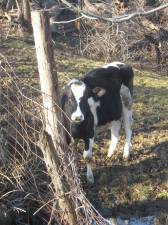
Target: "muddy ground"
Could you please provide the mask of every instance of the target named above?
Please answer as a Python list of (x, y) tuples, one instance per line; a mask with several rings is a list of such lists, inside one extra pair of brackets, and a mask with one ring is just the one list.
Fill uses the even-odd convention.
[[(116, 216), (127, 218), (131, 216), (164, 215), (168, 215), (168, 77), (160, 75), (158, 70), (156, 73), (148, 71), (140, 71), (134, 67), (135, 75), (134, 98), (134, 115), (133, 136), (132, 140), (133, 148), (129, 162), (122, 159), (122, 149), (124, 145), (124, 133), (122, 128), (119, 144), (116, 152), (111, 159), (107, 159), (107, 152), (109, 141), (109, 132), (101, 133), (97, 136), (94, 148), (93, 162), (95, 181), (95, 185), (87, 185), (85, 177), (85, 164), (82, 158), (82, 149), (78, 148), (77, 157), (79, 161), (78, 165), (82, 180), (82, 184), (87, 196), (93, 204), (105, 217)], [(26, 34), (22, 34), (16, 29), (8, 27), (2, 20), (0, 23), (1, 28), (0, 45), (0, 53), (6, 57), (20, 79), (32, 86), (39, 87), (35, 51), (32, 35)], [(80, 76), (89, 70), (105, 63), (101, 61), (93, 61), (76, 54), (76, 49), (66, 43), (57, 41), (56, 38), (54, 52), (58, 73), (59, 81), (61, 86), (73, 77)], [(3, 84), (7, 81), (4, 73), (0, 70), (1, 74), (0, 79)]]

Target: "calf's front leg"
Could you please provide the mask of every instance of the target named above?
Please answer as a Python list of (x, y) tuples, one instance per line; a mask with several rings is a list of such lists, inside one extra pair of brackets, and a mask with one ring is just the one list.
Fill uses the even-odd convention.
[(85, 139), (85, 149), (83, 153), (83, 157), (84, 159), (89, 158), (93, 157), (92, 156), (92, 150), (94, 142), (94, 137), (90, 138)]
[(89, 138), (85, 139), (85, 151), (84, 149), (83, 155), (84, 159), (86, 159), (87, 172), (86, 176), (87, 174), (87, 182), (93, 184), (94, 182), (94, 178), (92, 170), (91, 164), (88, 159), (90, 159), (92, 156), (92, 150), (94, 142), (94, 136), (93, 138)]
[(91, 184), (95, 183), (94, 182), (94, 176), (92, 171), (92, 167), (90, 162), (87, 162), (87, 182)]

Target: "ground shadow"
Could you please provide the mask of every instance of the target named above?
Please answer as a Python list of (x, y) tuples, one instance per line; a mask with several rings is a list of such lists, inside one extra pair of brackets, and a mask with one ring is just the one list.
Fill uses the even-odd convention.
[[(144, 183), (151, 183), (154, 189), (158, 189), (158, 193), (160, 191), (159, 186), (165, 185), (166, 187), (168, 180), (168, 154), (167, 150), (168, 146), (168, 141), (154, 146), (149, 150), (155, 153), (155, 156), (148, 158), (146, 158), (138, 163), (132, 164), (114, 165), (110, 167), (103, 167), (99, 169), (94, 170), (95, 181), (94, 185), (88, 185), (84, 180), (83, 185), (84, 189), (88, 198), (96, 208), (104, 217), (119, 216), (126, 218), (132, 216), (138, 216), (157, 215), (163, 213), (168, 213), (168, 198), (165, 196), (161, 196), (156, 199), (153, 199), (152, 193), (145, 193), (145, 186), (143, 187)], [(142, 185), (142, 195), (142, 200), (137, 201), (133, 198), (131, 193), (133, 185)], [(122, 199), (122, 204), (116, 200), (119, 194), (123, 195), (126, 199)], [(134, 156), (132, 154), (132, 159), (130, 159), (131, 162)]]

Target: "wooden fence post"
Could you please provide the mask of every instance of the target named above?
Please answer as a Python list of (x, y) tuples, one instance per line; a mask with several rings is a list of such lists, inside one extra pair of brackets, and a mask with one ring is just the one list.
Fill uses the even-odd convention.
[[(32, 23), (34, 35), (38, 65), (42, 95), (43, 99), (43, 106), (45, 118), (45, 131), (42, 136), (41, 145), (46, 165), (53, 184), (57, 193), (57, 197), (60, 196), (58, 199), (58, 204), (61, 210), (60, 215), (64, 220), (65, 224), (72, 225), (76, 225), (78, 224), (75, 211), (75, 208), (72, 201), (66, 193), (70, 191), (68, 185), (61, 178), (58, 173), (59, 165), (62, 164), (58, 161), (60, 160), (58, 156), (57, 151), (62, 150), (62, 145), (61, 140), (64, 140), (64, 133), (63, 128), (59, 125), (58, 121), (61, 121), (60, 111), (56, 104), (59, 105), (59, 97), (57, 77), (56, 68), (55, 70), (53, 55), (53, 49), (51, 39), (51, 35), (48, 16), (47, 12), (43, 11), (32, 11)], [(66, 146), (66, 139), (65, 141), (64, 146)]]

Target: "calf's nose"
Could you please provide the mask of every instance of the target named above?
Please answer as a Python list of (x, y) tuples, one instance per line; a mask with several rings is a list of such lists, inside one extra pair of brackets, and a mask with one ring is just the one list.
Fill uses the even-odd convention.
[(72, 114), (71, 119), (72, 121), (77, 122), (82, 122), (84, 119), (83, 115), (78, 115)]

